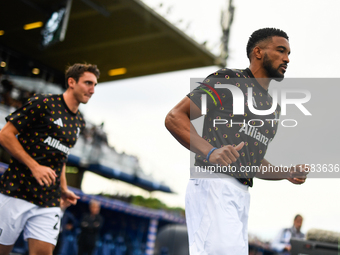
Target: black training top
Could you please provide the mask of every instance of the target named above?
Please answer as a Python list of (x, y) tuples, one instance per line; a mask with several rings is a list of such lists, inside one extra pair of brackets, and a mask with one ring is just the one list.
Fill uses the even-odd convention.
[[(269, 143), (274, 137), (276, 133), (278, 125), (278, 121), (274, 121), (274, 119), (278, 120), (280, 112), (280, 106), (278, 105), (272, 109), (272, 98), (269, 94), (257, 81), (249, 69), (241, 70), (232, 70), (226, 69), (221, 69), (207, 77), (200, 86), (193, 90), (188, 96), (201, 110), (202, 102), (202, 95), (205, 94), (207, 104), (202, 137), (206, 140), (213, 146), (219, 148), (228, 145), (236, 146), (243, 141), (245, 145), (239, 152), (240, 158), (228, 168), (224, 168), (222, 172), (237, 178), (240, 182), (246, 185), (252, 186), (253, 182), (252, 178), (256, 175), (256, 166), (260, 166), (266, 152)], [(206, 160), (204, 156), (196, 155), (195, 165), (207, 168), (212, 165)], [(233, 115), (233, 109), (234, 99), (236, 103), (241, 101), (244, 110), (243, 115)], [(228, 88), (215, 88), (217, 84), (224, 84), (233, 85), (232, 89), (242, 93), (242, 96), (233, 96), (231, 92)], [(249, 89), (252, 89), (252, 104), (256, 110), (251, 112), (248, 106), (247, 100)], [(268, 110), (273, 109), (264, 115), (253, 114), (257, 110)], [(215, 164), (215, 170), (221, 170)], [(252, 171), (251, 166), (255, 166)]]
[(8, 168), (2, 176), (0, 180), (0, 193), (22, 199), (43, 207), (54, 207), (59, 206), (60, 200), (60, 177), (63, 165), (67, 160), (70, 148), (73, 147), (81, 131), (85, 126), (85, 122), (79, 111), (76, 114), (70, 111), (65, 102), (62, 95), (38, 95), (33, 97), (22, 107), (6, 117), (6, 120), (11, 122), (19, 132), (18, 139), (20, 143), (28, 154), (40, 164), (52, 168), (58, 176), (55, 185), (48, 186), (40, 186), (28, 167), (12, 157)]

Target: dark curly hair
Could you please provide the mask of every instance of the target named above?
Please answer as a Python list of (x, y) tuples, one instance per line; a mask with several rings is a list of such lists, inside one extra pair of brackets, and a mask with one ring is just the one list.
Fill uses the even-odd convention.
[(258, 43), (263, 41), (274, 36), (277, 36), (287, 38), (285, 39), (289, 40), (289, 38), (285, 32), (279, 29), (273, 28), (262, 28), (253, 32), (248, 41), (246, 49), (247, 51), (247, 56), (250, 60), (250, 55), (253, 50)]
[(299, 214), (298, 214), (294, 217), (294, 221), (299, 217), (304, 218)]
[(72, 77), (76, 82), (78, 82), (80, 75), (81, 77), (84, 73), (85, 72), (89, 72), (93, 73), (96, 77), (99, 80), (100, 72), (96, 65), (87, 64), (86, 62), (85, 64), (77, 63), (75, 64), (67, 67), (65, 74), (66, 82), (66, 87), (68, 87), (68, 78)]

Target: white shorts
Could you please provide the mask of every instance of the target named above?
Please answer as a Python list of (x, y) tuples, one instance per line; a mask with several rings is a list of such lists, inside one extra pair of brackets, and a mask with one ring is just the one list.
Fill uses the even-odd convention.
[(24, 239), (26, 240), (30, 238), (42, 241), (56, 245), (60, 227), (61, 210), (60, 207), (43, 208), (21, 199), (11, 197), (0, 193), (0, 244), (5, 245), (13, 245), (19, 236), (22, 230), (24, 230)]
[(187, 187), (186, 198), (186, 218), (188, 230), (190, 255), (248, 255), (248, 217), (250, 201), (250, 195), (247, 187), (234, 178), (226, 176), (226, 178), (210, 178), (190, 179)]

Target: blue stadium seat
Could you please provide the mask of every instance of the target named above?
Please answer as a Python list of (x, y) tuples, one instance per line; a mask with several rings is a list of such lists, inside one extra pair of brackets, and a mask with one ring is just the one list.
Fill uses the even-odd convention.
[(101, 240), (97, 240), (96, 242), (96, 246), (93, 253), (95, 255), (102, 255), (102, 248), (103, 244)]
[(125, 243), (124, 237), (120, 236), (118, 236), (115, 241), (115, 251), (114, 255), (125, 255), (126, 253), (127, 247)]
[(115, 255), (115, 246), (112, 235), (110, 234), (105, 234), (102, 239), (102, 244), (101, 251), (100, 255)]
[(72, 255), (77, 254), (78, 250), (76, 235), (70, 233), (70, 234), (64, 236), (64, 237), (61, 241), (61, 247), (58, 255)]
[(28, 252), (28, 244), (25, 240), (24, 242), (23, 236), (23, 232), (22, 232), (16, 242), (14, 246), (12, 251), (13, 253), (24, 254), (27, 252)]

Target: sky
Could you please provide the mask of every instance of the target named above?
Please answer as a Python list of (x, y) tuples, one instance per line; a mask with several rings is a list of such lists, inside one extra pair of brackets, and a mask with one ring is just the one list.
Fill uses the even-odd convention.
[[(307, 106), (313, 115), (310, 119), (298, 116), (300, 123), (295, 129), (279, 128), (278, 134), (269, 148), (266, 157), (272, 164), (284, 164), (313, 162), (317, 164), (339, 164), (338, 129), (337, 95), (339, 80), (338, 64), (340, 57), (338, 46), (340, 39), (340, 18), (338, 14), (340, 2), (336, 0), (315, 1), (299, 0), (274, 1), (270, 0), (234, 0), (235, 12), (230, 34), (228, 68), (247, 68), (249, 64), (245, 51), (248, 38), (253, 31), (265, 27), (277, 27), (288, 33), (291, 50), (290, 61), (285, 77), (286, 84), (272, 84), (270, 88), (284, 86), (290, 89), (292, 84), (311, 91), (312, 98)], [(145, 172), (170, 186), (177, 194), (171, 195), (158, 193), (152, 195), (161, 199), (171, 206), (184, 206), (185, 189), (189, 176), (190, 153), (173, 138), (164, 126), (165, 115), (190, 91), (190, 78), (203, 78), (220, 68), (215, 66), (154, 75), (100, 84), (91, 100), (83, 109), (86, 119), (97, 124), (103, 122), (111, 144), (116, 150), (137, 156)], [(250, 189), (251, 199), (249, 222), (249, 233), (254, 234), (265, 240), (270, 240), (281, 228), (291, 226), (296, 213), (300, 213), (304, 218), (302, 229), (305, 233), (312, 228), (336, 231), (340, 232), (340, 223), (338, 219), (340, 212), (337, 200), (340, 195), (340, 178), (325, 178), (311, 175), (305, 184), (298, 186), (285, 181), (272, 181), (254, 180), (254, 187)], [(220, 26), (220, 13), (229, 1), (215, 0), (168, 0), (160, 7), (160, 0), (143, 1), (200, 43), (206, 42), (208, 49), (218, 55), (221, 35)], [(101, 185), (91, 185), (94, 176), (86, 176), (84, 183), (85, 192), (98, 192), (98, 186), (107, 191), (115, 190), (114, 183), (101, 180)], [(287, 118), (294, 118), (295, 111)], [(306, 78), (324, 78), (309, 80)]]

